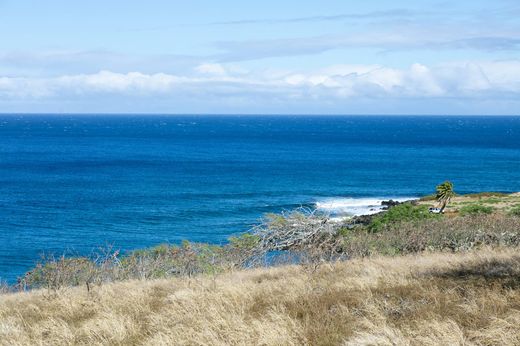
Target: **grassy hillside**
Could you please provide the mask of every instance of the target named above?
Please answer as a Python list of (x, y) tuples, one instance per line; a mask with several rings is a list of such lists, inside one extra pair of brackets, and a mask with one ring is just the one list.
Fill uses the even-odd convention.
[(393, 207), (385, 213), (374, 216), (360, 224), (354, 219), (342, 222), (333, 222), (325, 215), (297, 211), (279, 215), (270, 215), (251, 232), (230, 238), (229, 243), (222, 245), (184, 242), (180, 245), (167, 244), (123, 254), (116, 249), (105, 249), (88, 257), (49, 256), (19, 279), (17, 283), (9, 287), (0, 285), (0, 291), (24, 291), (41, 288), (53, 290), (74, 286), (84, 286), (88, 289), (100, 284), (139, 279), (153, 279), (202, 275), (214, 275), (234, 270), (295, 263), (314, 266), (326, 261), (346, 260), (377, 255), (403, 255), (419, 253), (426, 251), (451, 252), (465, 251), (486, 247), (520, 247), (520, 214), (495, 211), (488, 212), (485, 206), (471, 207), (471, 212), (442, 215), (428, 213), (428, 206), (407, 203)]
[[(514, 214), (520, 215), (520, 192), (509, 194), (493, 192), (483, 192), (464, 195), (459, 195), (452, 198), (446, 209), (446, 214), (464, 214), (479, 213), (479, 209), (483, 213), (491, 213)], [(418, 203), (421, 204), (433, 207), (438, 205), (435, 200), (434, 196), (427, 196), (422, 198)]]
[(123, 254), (113, 248), (89, 257), (50, 257), (25, 274), (16, 285), (0, 287), (0, 292), (25, 291), (0, 295), (0, 345), (66, 344), (159, 345), (217, 345), (221, 344), (300, 345), (520, 345), (520, 206), (520, 195), (486, 194), (454, 197), (445, 215), (428, 213), (429, 201), (400, 204), (379, 215), (334, 222), (325, 215), (306, 210), (266, 215), (265, 220), (250, 232), (230, 238), (229, 243), (222, 245), (183, 242), (179, 245), (164, 245)]
[(483, 249), (472, 252), (453, 254), (443, 253), (396, 257), (379, 257), (315, 266), (292, 266), (231, 272), (214, 276), (121, 282), (97, 286), (89, 292), (83, 287), (68, 288), (55, 292), (44, 290), (0, 296), (0, 345), (63, 344), (98, 344), (199, 345), (240, 344), (287, 345), (458, 345), (520, 345), (520, 256), (517, 249)]

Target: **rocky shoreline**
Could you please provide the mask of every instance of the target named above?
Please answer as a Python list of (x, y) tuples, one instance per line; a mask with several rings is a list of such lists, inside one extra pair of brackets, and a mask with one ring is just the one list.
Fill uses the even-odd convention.
[(416, 200), (410, 200), (401, 202), (390, 199), (391, 200), (386, 200), (381, 202), (382, 207), (383, 205), (382, 211), (372, 214), (359, 215), (352, 217), (349, 221), (347, 226), (355, 226), (359, 225), (364, 226), (368, 226), (372, 221), (376, 217), (384, 213), (390, 209), (398, 205), (408, 203), (416, 204)]

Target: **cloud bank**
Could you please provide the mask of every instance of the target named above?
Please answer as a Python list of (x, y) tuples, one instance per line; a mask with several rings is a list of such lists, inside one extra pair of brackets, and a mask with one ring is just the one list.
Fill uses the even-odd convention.
[(308, 105), (331, 111), (340, 112), (342, 105), (366, 101), (377, 112), (378, 99), (388, 103), (404, 105), (420, 102), (425, 107), (440, 100), (455, 100), (459, 102), (493, 102), (498, 109), (501, 103), (512, 105), (508, 112), (518, 112), (520, 96), (520, 60), (486, 62), (460, 62), (431, 66), (416, 63), (406, 68), (400, 69), (376, 65), (335, 65), (307, 73), (295, 71), (251, 71), (216, 63), (203, 63), (186, 74), (148, 73), (136, 72), (122, 73), (105, 71), (89, 74), (74, 74), (51, 77), (0, 77), (0, 105), (56, 103), (71, 104), (86, 104), (97, 99), (101, 108), (103, 98), (113, 102), (134, 103), (139, 101), (145, 104), (168, 103), (168, 109), (175, 111), (174, 105), (201, 103), (240, 113), (247, 106), (254, 106), (257, 111), (263, 111), (262, 105), (272, 105), (276, 110), (295, 109), (294, 105)]
[(0, 100), (11, 98), (47, 98), (68, 96), (75, 97), (91, 94), (119, 94), (138, 97), (166, 96), (177, 93), (200, 95), (209, 94), (229, 95), (240, 94), (274, 94), (279, 98), (302, 98), (310, 96), (318, 98), (386, 97), (393, 98), (426, 97), (482, 97), (488, 95), (520, 95), (520, 60), (509, 61), (453, 63), (431, 66), (414, 64), (405, 69), (390, 68), (378, 65), (336, 65), (309, 73), (286, 71), (273, 72), (265, 71), (247, 71), (215, 63), (207, 63), (197, 66), (191, 74), (181, 75), (162, 73), (149, 74), (138, 72), (121, 73), (105, 71), (89, 74), (80, 74), (41, 78), (17, 77), (0, 77)]

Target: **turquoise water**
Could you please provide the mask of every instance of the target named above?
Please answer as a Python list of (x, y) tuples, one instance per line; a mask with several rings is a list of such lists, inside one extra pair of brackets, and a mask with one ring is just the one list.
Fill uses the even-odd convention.
[(335, 214), (361, 213), (383, 198), (406, 198), (432, 193), (435, 185), (447, 179), (453, 181), (458, 192), (465, 193), (487, 190), (509, 192), (520, 191), (520, 117), (368, 117), (294, 116), (105, 116), (1, 115), (0, 120), (0, 277), (11, 281), (31, 267), (42, 253), (64, 253), (90, 254), (96, 247), (108, 244), (126, 250), (185, 239), (217, 243), (223, 243), (229, 235), (246, 230), (266, 212), (277, 212), (303, 205), (316, 206)]

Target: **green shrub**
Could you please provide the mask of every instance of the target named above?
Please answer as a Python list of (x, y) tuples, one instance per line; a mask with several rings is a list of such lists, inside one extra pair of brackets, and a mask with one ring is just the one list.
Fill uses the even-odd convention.
[(235, 248), (239, 250), (250, 250), (256, 246), (260, 240), (258, 236), (249, 233), (245, 233), (238, 236), (232, 237), (229, 238), (229, 242), (231, 246), (231, 247)]
[(517, 206), (513, 208), (509, 211), (509, 215), (514, 216), (520, 217), (520, 206)]
[(433, 214), (428, 211), (428, 206), (421, 205), (419, 206), (415, 206), (409, 203), (404, 203), (391, 208), (386, 212), (382, 214), (375, 217), (371, 222), (369, 226), (369, 230), (373, 232), (378, 232), (389, 226), (403, 222), (410, 221), (415, 221), (429, 219), (434, 218), (440, 216), (437, 214)]
[(484, 246), (517, 248), (520, 244), (520, 217), (516, 217), (501, 215), (492, 215), (480, 214), (470, 218), (456, 217), (444, 217), (416, 222), (404, 222), (392, 227), (390, 231), (374, 232), (363, 230), (355, 230), (343, 237), (342, 250), (351, 258), (375, 255), (402, 255), (427, 251), (466, 251)]
[(127, 257), (131, 257), (133, 256), (140, 257), (144, 257), (157, 258), (161, 256), (168, 254), (170, 250), (171, 251), (172, 246), (168, 244), (159, 244), (161, 245), (153, 246), (153, 247), (134, 250), (130, 252), (129, 253)]
[(94, 262), (87, 258), (83, 257), (77, 257), (67, 258), (64, 256), (57, 258), (48, 255), (42, 262), (38, 264), (23, 277), (23, 286), (33, 288), (46, 288), (50, 290), (57, 290), (63, 287), (72, 286), (76, 286), (85, 283), (89, 284), (96, 273), (97, 269)]
[(489, 206), (485, 206), (481, 204), (473, 204), (465, 206), (464, 207), (460, 209), (460, 214), (463, 216), (470, 215), (487, 214), (491, 214), (494, 210), (494, 208)]
[(353, 227), (348, 227), (342, 226), (337, 232), (338, 235), (343, 237), (348, 235), (349, 234), (353, 232)]
[(494, 197), (480, 200), (480, 203), (491, 204), (495, 204), (503, 202), (503, 200), (499, 198), (492, 198)]

